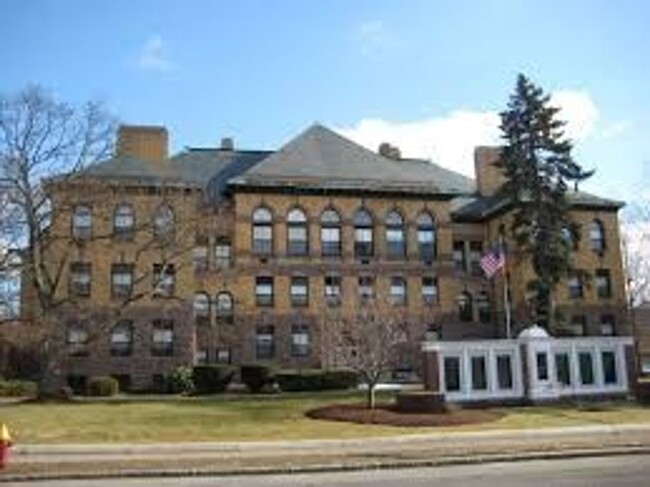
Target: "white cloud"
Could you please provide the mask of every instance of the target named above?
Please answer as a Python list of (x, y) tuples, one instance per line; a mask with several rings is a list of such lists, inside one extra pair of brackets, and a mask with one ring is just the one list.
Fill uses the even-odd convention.
[(595, 103), (587, 91), (560, 90), (551, 94), (551, 104), (560, 108), (558, 118), (565, 120), (567, 123), (565, 130), (567, 136), (574, 141), (580, 141), (585, 139), (593, 133), (597, 122), (599, 118), (599, 111)]
[(395, 39), (386, 26), (383, 21), (374, 19), (362, 22), (358, 28), (356, 35), (357, 40), (360, 46), (361, 52), (364, 56), (371, 57), (379, 57), (388, 48), (395, 44)]
[(175, 64), (166, 56), (163, 47), (163, 41), (161, 35), (153, 35), (144, 43), (140, 50), (139, 59), (139, 67), (145, 71), (160, 72), (167, 72), (172, 70), (175, 68)]
[[(477, 145), (495, 145), (500, 143), (499, 118), (497, 111), (457, 110), (443, 116), (404, 122), (396, 122), (379, 119), (363, 119), (352, 126), (338, 128), (340, 133), (375, 152), (381, 142), (388, 142), (399, 147), (404, 157), (414, 157), (427, 158), (443, 166), (469, 176), (474, 176), (473, 150)], [(593, 133), (599, 116), (598, 109), (587, 92), (561, 91), (552, 95), (552, 102), (561, 109), (561, 114), (568, 124), (566, 128), (567, 135), (577, 141), (582, 140)]]
[(624, 121), (618, 121), (610, 124), (604, 127), (601, 132), (601, 136), (606, 139), (609, 139), (617, 137), (623, 134), (631, 129), (632, 125), (630, 122)]

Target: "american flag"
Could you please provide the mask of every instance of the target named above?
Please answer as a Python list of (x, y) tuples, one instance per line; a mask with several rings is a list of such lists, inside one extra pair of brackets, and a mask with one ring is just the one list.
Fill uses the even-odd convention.
[(497, 272), (505, 266), (505, 255), (500, 245), (490, 250), (483, 255), (480, 261), (480, 265), (483, 270), (488, 278), (492, 278)]

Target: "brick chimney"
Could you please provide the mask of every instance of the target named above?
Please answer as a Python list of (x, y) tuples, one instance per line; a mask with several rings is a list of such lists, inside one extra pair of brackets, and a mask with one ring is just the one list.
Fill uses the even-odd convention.
[(493, 196), (500, 187), (506, 181), (500, 169), (493, 164), (498, 160), (500, 153), (500, 147), (478, 146), (474, 152), (476, 181), (479, 193), (483, 196)]
[(168, 157), (168, 134), (166, 128), (161, 126), (149, 126), (121, 125), (118, 129), (117, 135), (116, 156), (127, 156), (154, 162), (165, 161)]

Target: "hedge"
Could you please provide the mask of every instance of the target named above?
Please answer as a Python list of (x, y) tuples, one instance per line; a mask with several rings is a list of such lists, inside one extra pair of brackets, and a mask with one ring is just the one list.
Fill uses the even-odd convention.
[(98, 376), (90, 378), (87, 388), (87, 395), (94, 397), (106, 397), (113, 396), (119, 393), (119, 383), (115, 378), (111, 377)]
[(32, 381), (18, 380), (0, 380), (0, 397), (13, 397), (36, 396), (38, 392), (38, 384)]
[(240, 365), (240, 373), (242, 384), (243, 382), (251, 393), (258, 393), (275, 382), (275, 375), (273, 366), (259, 364)]
[(311, 370), (286, 370), (282, 371), (276, 375), (277, 382), (281, 390), (287, 392), (310, 391), (317, 391), (343, 389), (348, 389), (357, 385), (358, 380), (356, 372), (346, 370)]
[(194, 393), (199, 395), (203, 394), (222, 393), (227, 389), (234, 376), (235, 371), (233, 367), (225, 365), (201, 365), (193, 367), (192, 374), (192, 380), (194, 384)]

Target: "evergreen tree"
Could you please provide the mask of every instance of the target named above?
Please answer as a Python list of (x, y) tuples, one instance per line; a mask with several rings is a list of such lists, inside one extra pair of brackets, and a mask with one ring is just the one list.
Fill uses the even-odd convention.
[(570, 185), (575, 185), (591, 176), (594, 171), (586, 171), (571, 157), (572, 144), (565, 136), (563, 129), (566, 123), (557, 118), (559, 109), (549, 104), (550, 96), (524, 76), (520, 74), (506, 111), (500, 113), (502, 137), (505, 141), (500, 158), (496, 165), (502, 169), (506, 180), (497, 194), (513, 203), (514, 210), (510, 232), (520, 252), (530, 258), (536, 277), (528, 286), (535, 291), (535, 317), (541, 325), (550, 326), (555, 316), (553, 292), (561, 280), (574, 273), (584, 274), (573, 267), (570, 252), (579, 239), (579, 226), (571, 219), (567, 195)]

